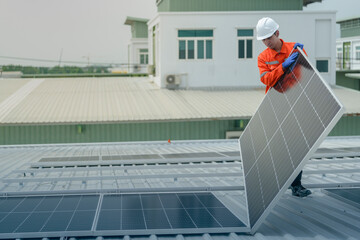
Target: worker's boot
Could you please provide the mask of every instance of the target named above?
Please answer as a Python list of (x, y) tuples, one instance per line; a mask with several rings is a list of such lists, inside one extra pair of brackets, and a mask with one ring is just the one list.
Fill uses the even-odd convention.
[(290, 187), (292, 191), (292, 195), (298, 197), (305, 197), (311, 194), (312, 192), (301, 185), (297, 185), (299, 186), (292, 186)]

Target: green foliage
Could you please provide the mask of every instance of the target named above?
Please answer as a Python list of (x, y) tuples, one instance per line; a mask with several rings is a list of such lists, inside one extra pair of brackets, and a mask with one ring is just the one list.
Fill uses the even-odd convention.
[(101, 66), (90, 66), (86, 67), (70, 66), (65, 66), (43, 67), (25, 66), (17, 65), (6, 65), (2, 66), (2, 72), (15, 71), (20, 71), (24, 74), (74, 74), (95, 73), (108, 73), (110, 72), (106, 69), (109, 67)]

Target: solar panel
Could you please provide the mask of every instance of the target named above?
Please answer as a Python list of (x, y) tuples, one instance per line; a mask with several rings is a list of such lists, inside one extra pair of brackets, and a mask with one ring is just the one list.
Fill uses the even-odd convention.
[(163, 159), (157, 154), (142, 154), (138, 155), (108, 155), (102, 156), (102, 160), (134, 160), (151, 159)]
[(76, 157), (50, 157), (42, 158), (38, 161), (41, 162), (66, 162), (83, 161), (95, 161), (99, 160), (99, 156), (80, 156)]
[(355, 207), (360, 209), (360, 188), (342, 188), (340, 189), (324, 189), (323, 192), (330, 196), (339, 200), (347, 203)]
[(63, 196), (43, 196), (21, 197), (5, 197), (0, 199), (0, 238), (43, 236), (43, 233), (54, 232), (59, 232), (59, 233), (67, 231), (91, 231), (99, 199), (98, 195), (65, 195)]
[(311, 65), (300, 49), (300, 53), (296, 63), (288, 73), (267, 93), (259, 107), (241, 136), (239, 142), (245, 180), (245, 186), (248, 209), (249, 224), (252, 232), (256, 230), (275, 204), (281, 193), (285, 191), (301, 170), (305, 163), (315, 151), (323, 139), (331, 130), (342, 115), (343, 107), (319, 74)]
[(126, 194), (104, 195), (97, 224), (96, 231), (100, 231), (104, 236), (108, 233), (128, 234), (157, 233), (155, 234), (166, 233), (194, 233), (217, 232), (242, 231), (247, 227), (234, 215), (211, 193), (160, 193), (158, 194)]

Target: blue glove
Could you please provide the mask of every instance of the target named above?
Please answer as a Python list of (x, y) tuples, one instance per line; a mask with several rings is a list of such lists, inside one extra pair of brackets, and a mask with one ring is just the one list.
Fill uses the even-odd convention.
[(297, 49), (297, 47), (301, 47), (299, 48), (303, 49), (304, 45), (300, 43), (295, 43), (294, 47), (292, 48)]
[(282, 63), (283, 68), (285, 68), (285, 69), (292, 65), (296, 60), (299, 54), (300, 53), (296, 52), (292, 54)]

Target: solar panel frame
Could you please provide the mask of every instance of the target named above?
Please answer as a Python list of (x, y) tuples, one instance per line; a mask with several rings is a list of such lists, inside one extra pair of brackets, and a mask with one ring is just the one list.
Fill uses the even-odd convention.
[[(243, 167), (247, 207), (248, 211), (248, 225), (251, 229), (250, 234), (255, 233), (278, 200), (302, 169), (306, 162), (313, 154), (323, 140), (329, 133), (344, 112), (344, 108), (320, 74), (310, 62), (302, 50), (298, 48), (299, 56), (296, 63), (279, 84), (270, 89), (244, 131), (239, 140), (240, 153)], [(319, 110), (316, 104), (320, 103), (324, 104), (324, 100), (317, 97), (313, 92), (320, 88), (327, 93), (326, 98), (330, 98), (336, 103), (331, 106), (326, 102), (325, 107)], [(315, 127), (309, 126), (308, 115), (301, 115), (297, 111), (306, 104), (314, 120), (320, 120)], [(302, 142), (294, 138), (294, 132), (290, 131), (293, 122), (300, 126), (297, 134), (303, 137)], [(286, 173), (293, 168), (290, 176), (278, 175), (277, 170)], [(290, 163), (282, 169), (286, 158), (291, 159)], [(272, 140), (284, 138), (284, 144)], [(317, 89), (307, 89), (311, 82)], [(265, 187), (272, 189), (275, 193), (267, 191)], [(265, 115), (272, 117), (265, 118), (266, 122), (262, 119)], [(269, 176), (268, 171), (274, 172)], [(241, 148), (247, 145), (248, 149)]]

